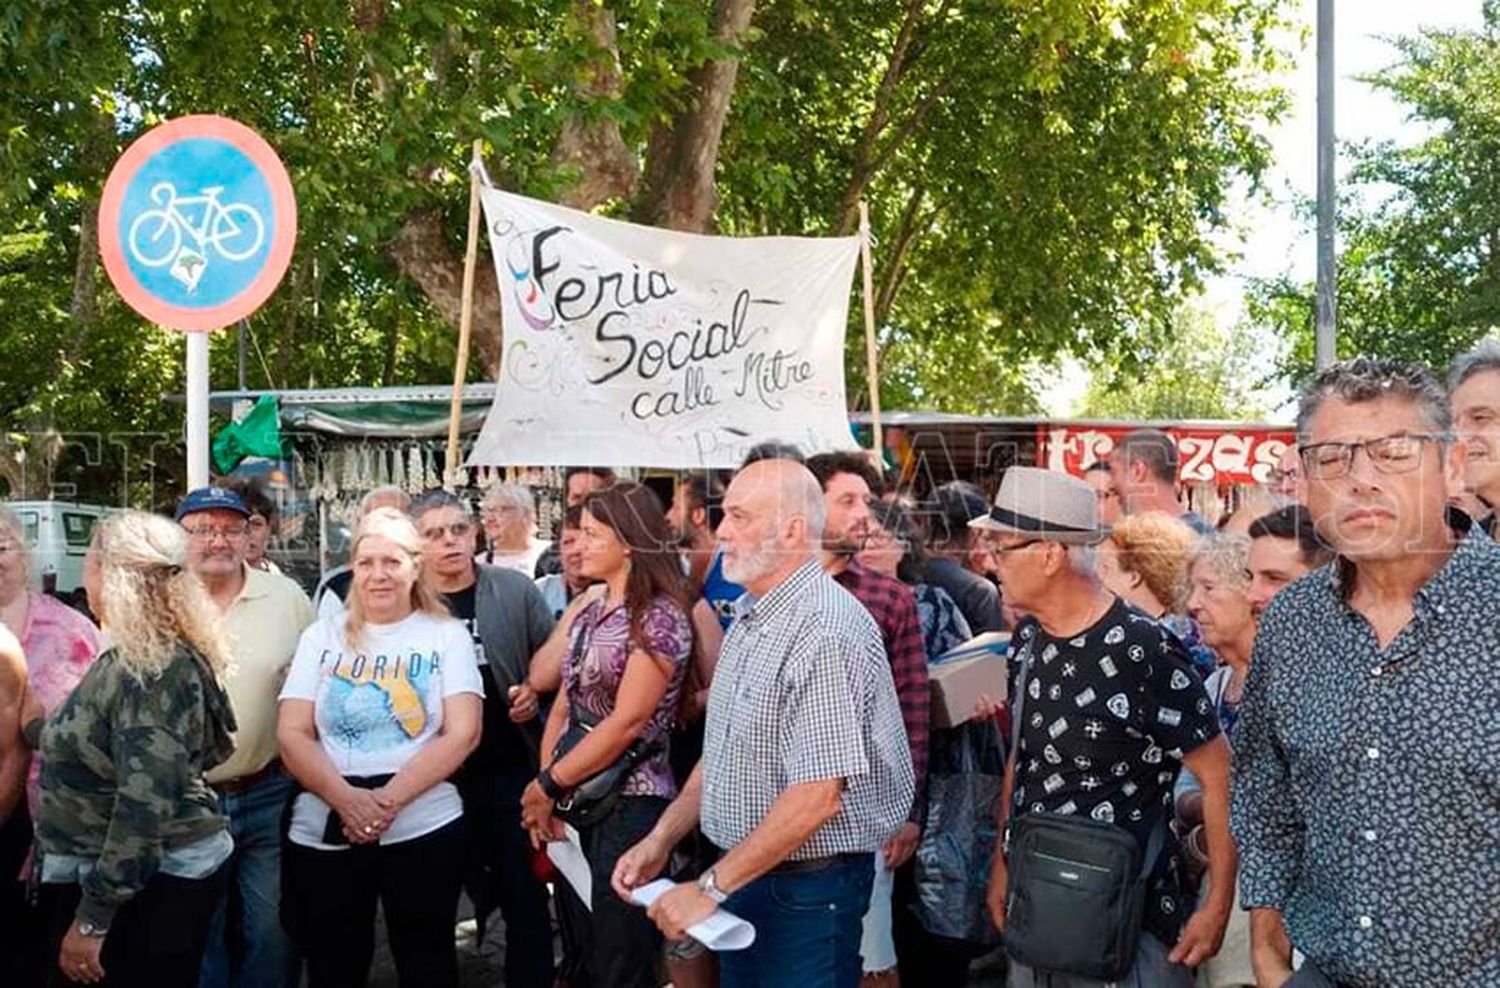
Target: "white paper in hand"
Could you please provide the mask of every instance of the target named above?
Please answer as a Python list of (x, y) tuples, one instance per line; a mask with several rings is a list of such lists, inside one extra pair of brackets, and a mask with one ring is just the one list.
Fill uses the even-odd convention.
[[(748, 947), (754, 942), (756, 934), (752, 924), (740, 917), (719, 907), (704, 920), (686, 929), (688, 934), (711, 950), (718, 951), (740, 950)], [(660, 879), (631, 891), (633, 900), (643, 907), (648, 907), (675, 884), (669, 880)]]
[(587, 908), (592, 911), (591, 899), (592, 877), (590, 865), (582, 850), (579, 834), (570, 824), (564, 824), (565, 840), (549, 842), (546, 846), (547, 855)]

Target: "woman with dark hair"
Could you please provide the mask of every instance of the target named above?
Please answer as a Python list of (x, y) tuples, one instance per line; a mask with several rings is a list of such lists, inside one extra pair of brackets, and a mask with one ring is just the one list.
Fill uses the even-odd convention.
[[(570, 888), (561, 888), (560, 903), (581, 935), (582, 972), (575, 984), (603, 988), (654, 988), (661, 937), (644, 910), (620, 900), (609, 883), (618, 857), (649, 833), (677, 790), (668, 760), (667, 739), (674, 720), (693, 640), (687, 614), (687, 589), (673, 537), (656, 494), (636, 483), (619, 483), (589, 494), (583, 501), (581, 573), (607, 587), (576, 615), (562, 664), (562, 686), (548, 720), (542, 743), (542, 770), (522, 796), (522, 818), (536, 843), (562, 839), (561, 821), (554, 817), (554, 807), (576, 787), (627, 757), (637, 762), (619, 784), (617, 800), (595, 820), (575, 824), (592, 873), (591, 912)], [(558, 752), (559, 739), (587, 732), (565, 752)]]
[[(984, 906), (986, 875), (995, 838), (1004, 761), (1003, 743), (994, 717), (995, 705), (982, 698), (969, 721), (949, 728), (933, 728), (930, 735), (925, 833), (912, 860), (895, 872), (893, 935), (901, 984), (959, 988), (967, 983), (970, 961), (995, 944)], [(896, 578), (911, 587), (916, 598), (929, 663), (972, 637), (970, 625), (951, 595), (929, 581), (923, 534), (905, 506), (873, 500), (865, 547), (856, 558), (869, 569)]]

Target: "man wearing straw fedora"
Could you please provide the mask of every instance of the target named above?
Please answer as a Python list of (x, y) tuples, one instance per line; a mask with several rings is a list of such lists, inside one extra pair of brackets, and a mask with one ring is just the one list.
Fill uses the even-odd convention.
[[(1006, 472), (991, 512), (974, 520), (995, 560), (1007, 600), (1026, 616), (1015, 629), (1018, 694), (1012, 698), (1013, 735), (1001, 813), (1001, 853), (995, 854), (987, 905), (1004, 934), (1012, 988), (1086, 988), (1116, 983), (1167, 988), (1193, 985), (1192, 968), (1217, 952), (1233, 902), (1235, 854), (1228, 832), (1228, 753), (1210, 702), (1180, 641), (1144, 614), (1103, 589), (1094, 573), (1092, 547), (1108, 533), (1098, 520), (1095, 494), (1085, 481), (1042, 469), (1014, 466)], [(1168, 828), (1174, 782), (1184, 762), (1204, 784), (1204, 817), (1212, 864), (1210, 889), (1196, 908), (1179, 866), (1175, 842)]]

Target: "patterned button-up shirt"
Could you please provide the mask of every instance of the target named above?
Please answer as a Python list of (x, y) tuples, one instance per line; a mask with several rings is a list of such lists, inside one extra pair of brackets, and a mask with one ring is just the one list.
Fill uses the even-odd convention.
[(916, 601), (911, 589), (899, 581), (873, 571), (852, 560), (833, 579), (864, 605), (879, 626), (899, 701), (910, 749), (917, 793), (908, 818), (920, 823), (925, 815), (925, 787), (929, 745), (931, 699), (926, 647)]
[(1475, 528), (1414, 597), (1414, 619), (1383, 649), (1365, 618), (1346, 604), (1348, 568), (1343, 562), (1308, 575), (1276, 596), (1260, 622), (1235, 745), (1232, 821), (1241, 852), (1242, 903), (1282, 911), (1293, 943), (1329, 978), (1354, 988), (1493, 988), (1500, 983), (1500, 675), (1500, 548)]
[(839, 812), (789, 857), (800, 860), (879, 849), (899, 829), (912, 803), (914, 788), (911, 760), (896, 693), (877, 627), (865, 608), (810, 561), (761, 598), (748, 594), (736, 602), (737, 615), (725, 637), (710, 691), (706, 722), (701, 826), (706, 836), (722, 849), (734, 847), (759, 825), (779, 795), (791, 785), (840, 778), (845, 782)]

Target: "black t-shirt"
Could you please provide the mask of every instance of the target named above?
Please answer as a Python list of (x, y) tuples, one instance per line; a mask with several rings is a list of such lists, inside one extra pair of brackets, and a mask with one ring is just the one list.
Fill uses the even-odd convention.
[[(1017, 663), (1029, 660), (1023, 704), (1014, 798), (1016, 815), (1035, 812), (1084, 815), (1128, 829), (1145, 849), (1152, 831), (1172, 810), (1173, 791), (1183, 755), (1221, 733), (1213, 706), (1181, 642), (1148, 616), (1118, 599), (1101, 620), (1080, 635), (1063, 640), (1049, 636), (1033, 618), (1017, 627)], [(1153, 894), (1148, 901), (1147, 926), (1170, 944), (1192, 903), (1180, 876), (1174, 842), (1169, 840), (1153, 872)]]
[(485, 693), (483, 701), (482, 732), (480, 742), (464, 763), (464, 774), (470, 776), (504, 770), (529, 768), (531, 761), (529, 750), (516, 725), (509, 720), (507, 685), (498, 684), (488, 662), (476, 622), (476, 582), (463, 590), (444, 595), (452, 615), (465, 624), (474, 642)]

